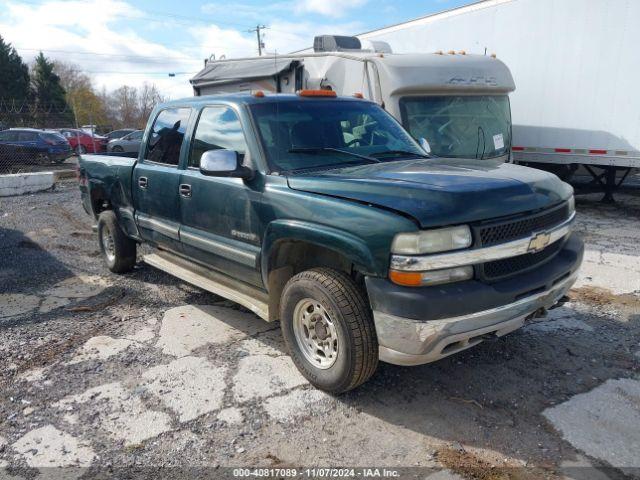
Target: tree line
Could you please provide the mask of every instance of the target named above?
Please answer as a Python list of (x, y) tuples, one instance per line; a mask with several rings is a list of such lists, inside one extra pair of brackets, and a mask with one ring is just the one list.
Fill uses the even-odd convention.
[(154, 84), (144, 83), (140, 88), (124, 85), (112, 91), (96, 88), (90, 76), (83, 72), (79, 66), (70, 63), (49, 59), (41, 51), (30, 66), (26, 64), (13, 46), (0, 36), (0, 128), (31, 126), (39, 128), (50, 128), (87, 125), (96, 125), (106, 130), (120, 128), (143, 128), (154, 106), (165, 99)]

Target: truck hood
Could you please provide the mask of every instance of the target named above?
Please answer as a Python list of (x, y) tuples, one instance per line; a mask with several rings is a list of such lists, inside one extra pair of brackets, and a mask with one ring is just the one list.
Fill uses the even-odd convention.
[(493, 161), (466, 160), (438, 158), (389, 162), (337, 169), (310, 175), (297, 175), (288, 177), (288, 184), (292, 189), (356, 201), (400, 212), (413, 218), (422, 228), (460, 224), (489, 219), (546, 208), (568, 199), (572, 193), (572, 188), (552, 174), (539, 170)]

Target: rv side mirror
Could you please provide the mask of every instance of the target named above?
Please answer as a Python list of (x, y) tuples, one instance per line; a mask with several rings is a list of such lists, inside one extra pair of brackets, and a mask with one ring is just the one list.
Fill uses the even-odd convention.
[(422, 136), (419, 140), (419, 143), (422, 148), (428, 153), (431, 153), (431, 148), (429, 142), (423, 137)]
[(216, 149), (214, 150), (209, 150), (203, 153), (200, 160), (200, 171), (203, 175), (221, 177), (230, 177), (248, 179), (252, 178), (253, 174), (252, 170), (242, 165), (237, 151), (222, 149)]

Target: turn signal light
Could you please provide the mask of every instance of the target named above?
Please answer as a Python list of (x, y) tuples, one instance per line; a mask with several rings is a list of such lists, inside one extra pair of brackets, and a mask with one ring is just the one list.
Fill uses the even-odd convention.
[(390, 280), (398, 285), (411, 287), (424, 286), (432, 286), (464, 281), (473, 279), (474, 271), (472, 266), (463, 266), (449, 269), (445, 269), (421, 272), (417, 272), (403, 271), (390, 269), (389, 274)]
[(356, 93), (352, 96), (355, 98), (360, 99), (364, 99), (364, 95), (361, 93)]
[(265, 97), (265, 93), (263, 91), (259, 90), (253, 93), (253, 96), (257, 98), (261, 98)]
[(398, 285), (405, 286), (409, 286), (414, 287), (421, 286), (422, 282), (422, 272), (405, 272), (394, 270), (389, 270), (389, 277), (391, 281)]
[(301, 90), (297, 92), (297, 96), (306, 97), (330, 97), (334, 98), (338, 96), (335, 91), (331, 90)]

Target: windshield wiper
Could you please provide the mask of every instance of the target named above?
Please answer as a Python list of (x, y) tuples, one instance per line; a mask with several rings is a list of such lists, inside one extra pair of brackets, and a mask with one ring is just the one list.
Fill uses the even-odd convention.
[(307, 148), (293, 148), (288, 151), (290, 153), (305, 153), (312, 154), (328, 152), (335, 152), (344, 154), (355, 157), (368, 162), (369, 163), (379, 163), (379, 160), (370, 156), (366, 156), (340, 149), (331, 147), (311, 147)]
[(377, 157), (386, 155), (401, 156), (408, 156), (408, 155), (421, 158), (432, 158), (428, 155), (406, 150), (389, 150), (387, 151), (379, 152), (370, 154), (371, 157)]

